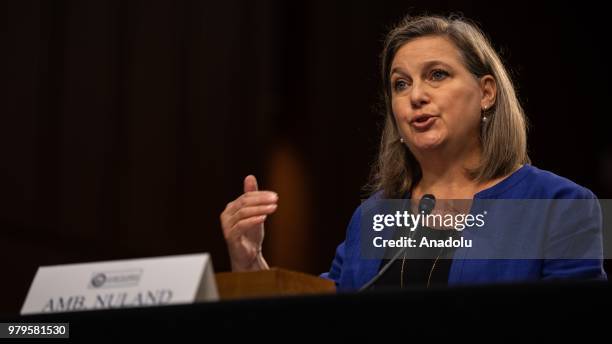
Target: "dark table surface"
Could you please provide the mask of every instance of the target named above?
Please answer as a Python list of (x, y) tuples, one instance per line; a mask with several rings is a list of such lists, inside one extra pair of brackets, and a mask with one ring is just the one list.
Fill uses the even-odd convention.
[(258, 342), (269, 339), (276, 341), (339, 339), (343, 341), (412, 336), (433, 336), (437, 338), (455, 338), (459, 335), (490, 333), (501, 338), (563, 337), (567, 334), (597, 335), (609, 333), (612, 326), (612, 286), (606, 282), (556, 282), (551, 283), (376, 291), (366, 293), (269, 298), (176, 305), (169, 306), (7, 317), (3, 316), (0, 322), (70, 322), (70, 341), (94, 342), (114, 340), (119, 342), (168, 339), (178, 342), (211, 342), (204, 339), (219, 338), (225, 340), (250, 337)]

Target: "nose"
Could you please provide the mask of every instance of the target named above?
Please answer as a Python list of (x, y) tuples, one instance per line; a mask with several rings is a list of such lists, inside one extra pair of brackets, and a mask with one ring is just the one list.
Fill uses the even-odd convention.
[(428, 92), (426, 88), (427, 86), (420, 82), (414, 82), (410, 90), (410, 97), (411, 105), (413, 109), (417, 109), (422, 107), (430, 102), (430, 98)]

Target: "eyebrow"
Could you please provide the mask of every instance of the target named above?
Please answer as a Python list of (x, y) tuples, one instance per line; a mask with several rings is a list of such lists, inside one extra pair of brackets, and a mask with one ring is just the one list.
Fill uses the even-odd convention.
[[(449, 64), (444, 62), (440, 60), (430, 60), (423, 63), (422, 64), (422, 69), (428, 69), (436, 65), (442, 65), (446, 67), (447, 68), (452, 69), (452, 68)], [(398, 67), (393, 67), (395, 68), (391, 69), (390, 74), (391, 75), (395, 73), (404, 75), (408, 75), (408, 73), (405, 73), (402, 68)]]

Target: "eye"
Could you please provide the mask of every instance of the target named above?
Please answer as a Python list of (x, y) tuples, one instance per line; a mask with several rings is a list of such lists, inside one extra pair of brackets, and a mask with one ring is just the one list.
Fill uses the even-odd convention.
[(448, 76), (449, 76), (449, 73), (443, 70), (439, 69), (436, 69), (431, 72), (431, 79), (434, 81), (440, 81), (444, 79)]
[(394, 87), (395, 91), (399, 92), (406, 89), (409, 85), (408, 84), (405, 80), (401, 79), (399, 79), (394, 82)]

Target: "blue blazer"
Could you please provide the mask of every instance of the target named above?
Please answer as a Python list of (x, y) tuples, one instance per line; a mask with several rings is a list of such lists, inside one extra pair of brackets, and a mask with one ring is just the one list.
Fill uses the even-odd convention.
[[(448, 278), (448, 285), (525, 282), (562, 278), (593, 279), (605, 280), (607, 277), (603, 267), (602, 228), (601, 210), (594, 194), (589, 190), (567, 179), (529, 165), (524, 165), (501, 182), (476, 194), (473, 200), (487, 199), (592, 199), (592, 206), (583, 214), (575, 214), (572, 221), (563, 225), (551, 224), (546, 235), (533, 236), (528, 228), (513, 228), (512, 235), (518, 236), (523, 245), (532, 245), (548, 248), (552, 245), (571, 245), (573, 235), (587, 236), (591, 244), (587, 249), (589, 254), (587, 259), (470, 259), (472, 249), (460, 248), (455, 251)], [(362, 233), (360, 229), (362, 213), (381, 195), (380, 191), (362, 203), (355, 211), (348, 226), (345, 241), (338, 246), (330, 271), (320, 276), (335, 281), (338, 291), (352, 291), (358, 289), (375, 276), (380, 268), (382, 259), (365, 259), (360, 250)], [(507, 246), (503, 235), (492, 235), (481, 238), (482, 247), (498, 248)], [(559, 224), (567, 219), (553, 218)]]

